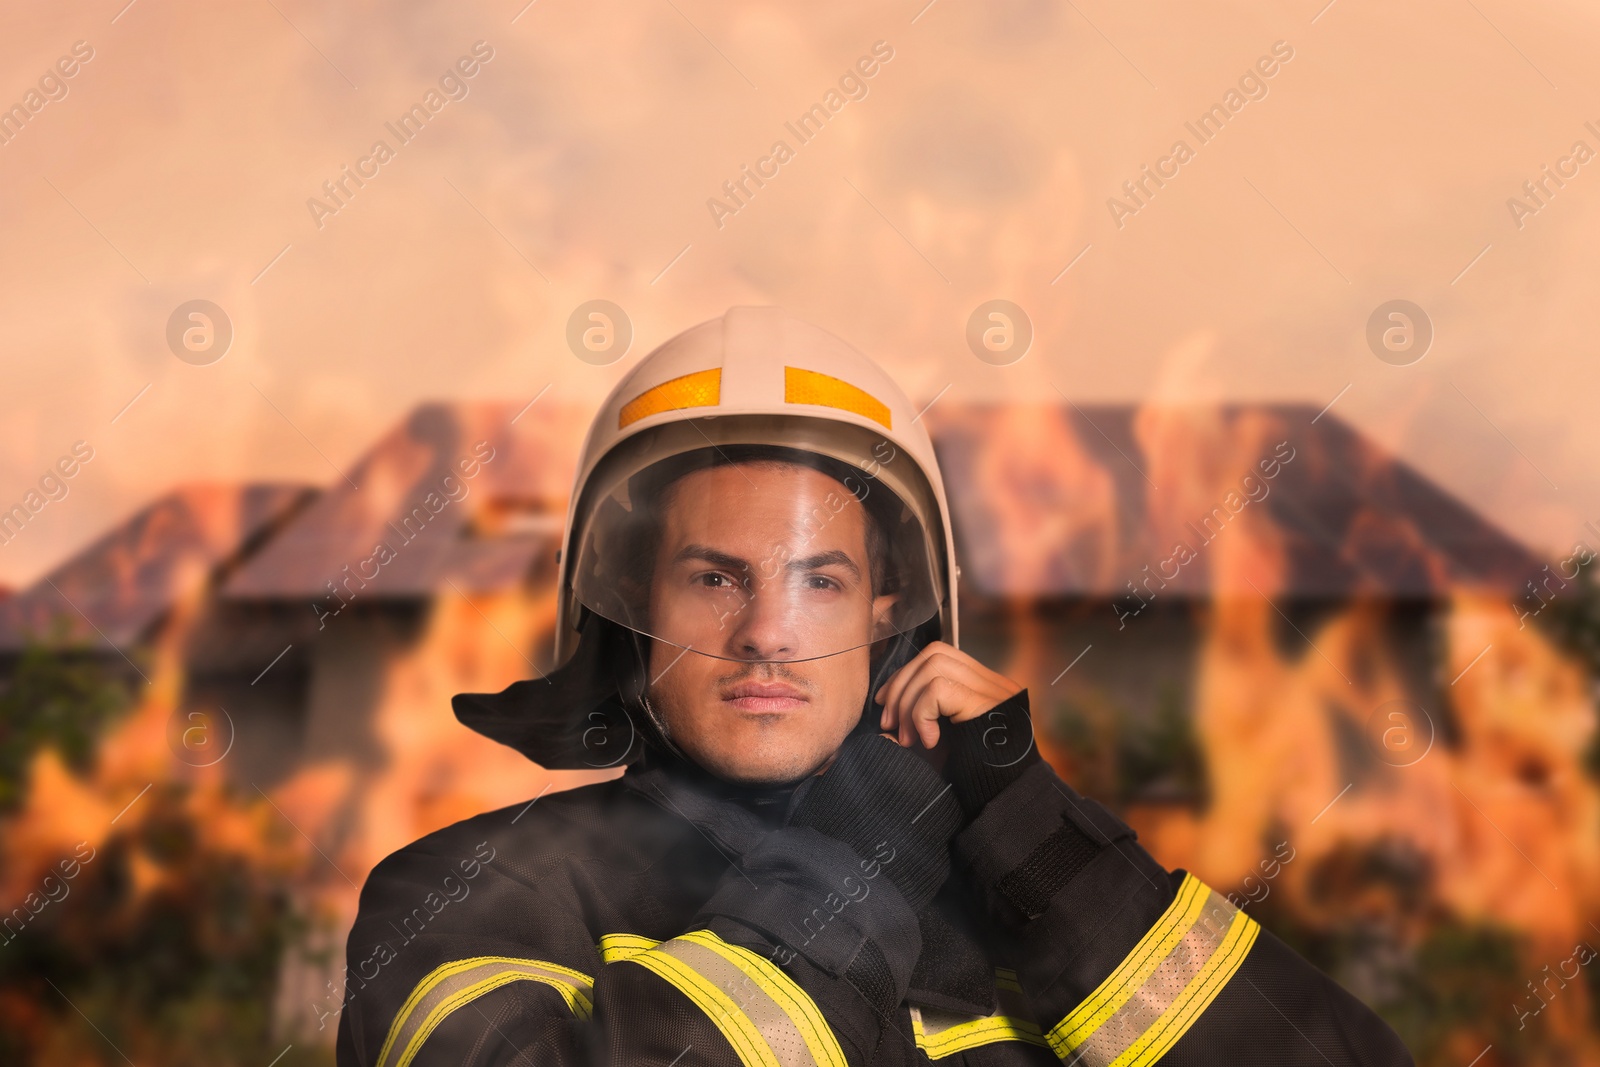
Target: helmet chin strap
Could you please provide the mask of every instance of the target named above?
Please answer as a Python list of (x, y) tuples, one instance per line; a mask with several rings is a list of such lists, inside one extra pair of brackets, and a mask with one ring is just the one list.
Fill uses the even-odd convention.
[(631, 710), (642, 712), (647, 725), (643, 728), (647, 738), (667, 751), (682, 759), (689, 760), (689, 756), (673, 741), (667, 724), (650, 702), (648, 696), (649, 652), (644, 635), (636, 631), (628, 630), (639, 669), (630, 679), (631, 684), (625, 705)]
[[(931, 642), (938, 639), (941, 632), (939, 619), (936, 615), (913, 631), (899, 633), (887, 639), (884, 651), (875, 657), (869, 671), (869, 683), (860, 716), (850, 733), (877, 733), (879, 709), (873, 695)], [(629, 631), (640, 670), (634, 677), (639, 691), (626, 701), (628, 708), (642, 712), (648, 725), (642, 729), (650, 740), (682, 759), (693, 761), (672, 739), (668, 726), (649, 700), (644, 679), (648, 677), (648, 659), (647, 638), (635, 631)]]
[(877, 733), (880, 709), (873, 695), (929, 644), (939, 638), (941, 632), (939, 618), (935, 616), (912, 631), (899, 633), (890, 638), (884, 651), (871, 668), (868, 688), (860, 719), (851, 733)]
[[(546, 676), (514, 682), (499, 693), (460, 693), (451, 698), (456, 718), (477, 732), (509, 746), (549, 769), (600, 769), (617, 767), (638, 757), (641, 742), (682, 759), (690, 759), (672, 739), (665, 720), (647, 697), (649, 672), (648, 637), (592, 614), (582, 621), (580, 642), (569, 662)], [(869, 686), (854, 732), (877, 732), (878, 708), (871, 695), (941, 632), (937, 617), (912, 631), (889, 638), (870, 669)]]

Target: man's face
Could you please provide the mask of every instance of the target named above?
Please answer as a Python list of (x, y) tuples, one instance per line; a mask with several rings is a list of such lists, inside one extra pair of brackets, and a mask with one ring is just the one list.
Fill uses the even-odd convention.
[(865, 508), (839, 482), (812, 468), (767, 462), (720, 466), (686, 475), (667, 491), (650, 591), (651, 632), (669, 639), (652, 641), (649, 694), (675, 743), (702, 766), (725, 779), (740, 782), (782, 782), (804, 777), (827, 763), (857, 721), (866, 700), (874, 619), (887, 616), (893, 597), (872, 597)]

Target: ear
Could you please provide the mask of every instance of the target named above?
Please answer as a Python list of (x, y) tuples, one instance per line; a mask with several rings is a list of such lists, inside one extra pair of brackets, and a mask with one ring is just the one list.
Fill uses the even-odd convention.
[(872, 638), (874, 642), (893, 636), (896, 631), (895, 609), (900, 601), (900, 593), (889, 593), (876, 596), (872, 602)]

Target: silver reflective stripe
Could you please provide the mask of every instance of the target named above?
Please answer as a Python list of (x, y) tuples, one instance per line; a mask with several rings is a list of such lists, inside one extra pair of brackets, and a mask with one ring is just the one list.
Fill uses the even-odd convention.
[(495, 989), (514, 981), (535, 981), (556, 988), (576, 1016), (587, 1020), (592, 1014), (593, 980), (580, 972), (543, 961), (502, 957), (478, 957), (444, 964), (430, 972), (415, 987), (392, 1024), (377, 1063), (379, 1067), (407, 1067), (434, 1030), (455, 1010)]
[(1049, 1034), (1052, 1047), (1065, 1062), (1084, 1067), (1143, 1067), (1158, 1060), (1184, 1034), (1236, 972), (1254, 942), (1260, 927), (1225, 899), (1189, 875), (1168, 910), (1109, 978)]
[(646, 967), (684, 993), (719, 1029), (747, 1067), (847, 1067), (843, 1052), (814, 1001), (785, 973), (758, 955), (723, 941), (709, 930), (688, 933), (621, 961)]

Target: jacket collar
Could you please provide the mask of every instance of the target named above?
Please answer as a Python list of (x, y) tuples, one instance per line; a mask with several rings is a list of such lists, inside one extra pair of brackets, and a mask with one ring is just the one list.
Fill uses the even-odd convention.
[[(745, 786), (722, 780), (686, 758), (650, 745), (639, 762), (629, 767), (621, 780), (625, 787), (696, 826), (730, 862), (754, 848), (767, 833), (784, 825), (790, 811), (803, 795), (806, 782), (769, 786)], [(988, 1015), (996, 1010), (994, 966), (974, 918), (982, 909), (955, 875), (918, 917), (923, 948), (913, 973), (908, 1003), (976, 1016)]]

